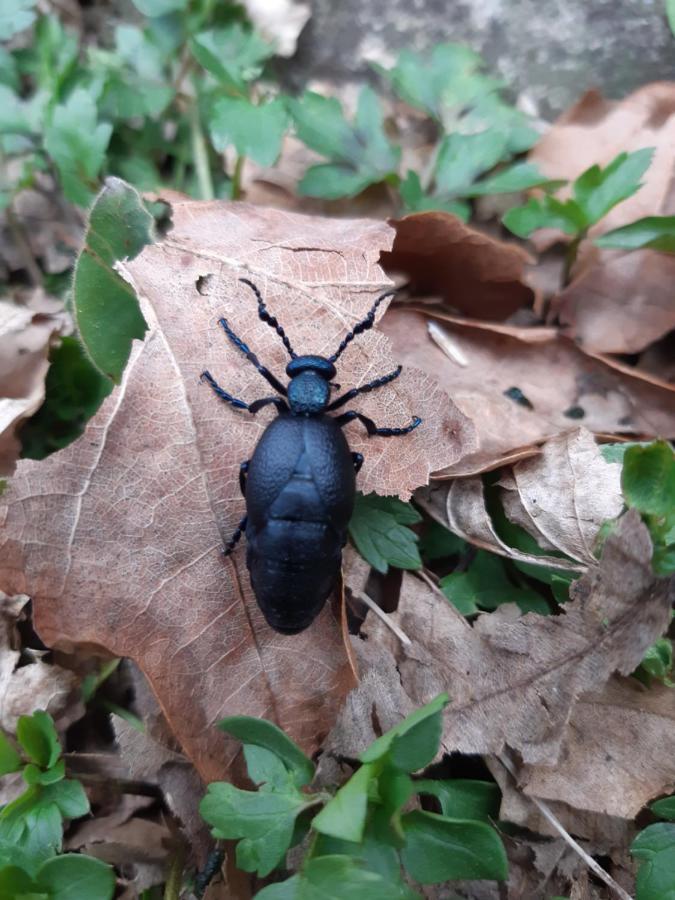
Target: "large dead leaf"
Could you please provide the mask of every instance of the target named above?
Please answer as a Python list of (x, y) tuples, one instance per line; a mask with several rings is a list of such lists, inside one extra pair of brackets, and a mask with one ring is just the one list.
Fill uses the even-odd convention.
[[(654, 159), (644, 179), (644, 185), (636, 194), (613, 209), (592, 232), (591, 237), (649, 215), (674, 215), (675, 209), (673, 146), (675, 142), (675, 84), (663, 82), (645, 86), (621, 101), (607, 101), (596, 91), (589, 91), (552, 126), (531, 153), (532, 160), (551, 178), (574, 179), (593, 164), (607, 165), (618, 153), (648, 147), (655, 147)], [(582, 246), (574, 280), (554, 301), (553, 308), (570, 335), (589, 349), (600, 352), (636, 353), (675, 328), (675, 306), (672, 289), (675, 273), (675, 257), (649, 250), (626, 253), (618, 251), (601, 251), (588, 241)]]
[(638, 665), (646, 649), (663, 632), (669, 620), (671, 600), (667, 581), (656, 581), (650, 566), (652, 548), (647, 529), (633, 510), (621, 519), (616, 532), (607, 540), (601, 562), (572, 585), (571, 599), (559, 616), (520, 615), (515, 605), (504, 605), (492, 613), (479, 616), (472, 629), (440, 594), (412, 575), (405, 574), (398, 611), (391, 617), (413, 643), (403, 646), (379, 620), (367, 623), (368, 640), (391, 647), (405, 692), (416, 706), (447, 689), (452, 697), (444, 718), (443, 748), (448, 752), (500, 754), (506, 746), (518, 750), (526, 764), (555, 766), (569, 719), (579, 694), (601, 688), (615, 670), (628, 675)]
[[(536, 453), (535, 444), (572, 429), (581, 423), (595, 433), (675, 437), (675, 393), (672, 386), (610, 361), (582, 353), (570, 340), (557, 335), (554, 329), (525, 328), (468, 321), (448, 316), (434, 309), (425, 313), (394, 307), (389, 309), (380, 327), (392, 341), (397, 358), (405, 364), (418, 367), (437, 380), (459, 409), (472, 421), (478, 435), (474, 443), (465, 440), (463, 457), (435, 476), (467, 475), (490, 469), (521, 455)], [(427, 318), (431, 313), (446, 330), (466, 361), (465, 367), (454, 362), (428, 337)]]
[[(40, 463), (22, 462), (6, 497), (0, 583), (33, 596), (37, 630), (48, 645), (90, 644), (135, 660), (149, 679), (173, 731), (205, 780), (223, 776), (233, 749), (213, 725), (224, 715), (243, 713), (273, 719), (310, 753), (320, 745), (352, 680), (339, 626), (328, 604), (312, 628), (296, 637), (281, 637), (266, 626), (250, 590), (243, 546), (227, 561), (220, 552), (244, 511), (238, 485), (239, 463), (248, 457), (270, 417), (266, 411), (256, 418), (223, 404), (198, 377), (205, 367), (231, 392), (249, 401), (270, 394), (269, 386), (224, 336), (216, 321), (223, 314), (270, 368), (281, 375), (289, 358), (275, 333), (258, 319), (254, 296), (236, 278), (253, 277), (299, 352), (332, 353), (351, 324), (362, 318), (387, 283), (376, 260), (394, 236), (388, 226), (372, 221), (316, 219), (239, 204), (182, 202), (174, 205), (174, 228), (166, 242), (148, 248), (123, 271), (137, 286), (150, 330), (144, 342), (135, 344), (120, 387), (107, 399), (79, 442)], [(408, 369), (394, 384), (359, 401), (358, 407), (384, 425), (403, 425), (418, 413), (425, 423), (405, 439), (368, 438), (351, 424), (347, 430), (351, 446), (367, 455), (359, 480), (360, 489), (407, 495), (434, 469), (458, 459), (465, 420), (428, 376)], [(372, 331), (353, 342), (341, 358), (337, 377), (345, 389), (396, 367), (386, 337)]]
[(410, 215), (392, 222), (396, 235), (391, 252), (383, 253), (382, 262), (387, 271), (402, 273), (407, 277), (415, 294), (428, 294), (441, 297), (450, 309), (480, 319), (503, 320), (522, 306), (531, 305), (535, 293), (524, 281), (526, 264), (532, 260), (520, 246), (496, 240), (464, 223), (455, 216), (442, 212), (424, 212)]

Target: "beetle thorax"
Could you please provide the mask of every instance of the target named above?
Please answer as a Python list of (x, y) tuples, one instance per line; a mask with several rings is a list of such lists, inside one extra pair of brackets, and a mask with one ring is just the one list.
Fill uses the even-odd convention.
[(288, 386), (288, 400), (292, 413), (298, 415), (315, 415), (321, 413), (327, 406), (330, 394), (330, 384), (316, 371), (306, 370), (292, 378)]

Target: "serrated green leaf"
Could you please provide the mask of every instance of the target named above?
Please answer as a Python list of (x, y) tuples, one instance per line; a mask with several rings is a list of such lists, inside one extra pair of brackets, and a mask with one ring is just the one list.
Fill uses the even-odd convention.
[(588, 223), (582, 210), (574, 200), (560, 201), (553, 197), (546, 195), (540, 198), (530, 198), (526, 204), (510, 209), (502, 219), (503, 223), (508, 229), (521, 238), (526, 238), (535, 231), (542, 228), (549, 228), (558, 229), (567, 234), (575, 235), (580, 233), (586, 228)]
[(260, 75), (266, 60), (274, 55), (274, 49), (255, 32), (236, 22), (226, 27), (213, 29), (201, 32), (192, 39), (190, 46), (194, 56), (222, 85), (237, 94), (246, 96), (248, 83)]
[(355, 900), (355, 898), (367, 898), (367, 900), (414, 900), (418, 895), (401, 883), (392, 883), (377, 873), (367, 869), (360, 860), (340, 855), (311, 858), (303, 867), (300, 873), (285, 882), (268, 886), (256, 894), (256, 900)]
[(349, 525), (349, 533), (360, 554), (378, 571), (386, 573), (390, 565), (404, 569), (418, 569), (422, 565), (417, 544), (417, 535), (406, 526), (421, 521), (421, 517), (411, 505), (404, 503), (397, 498), (383, 497), (373, 493), (366, 495), (357, 493), (354, 509)]
[(675, 795), (656, 801), (650, 805), (650, 808), (654, 814), (662, 818), (675, 821)]
[(143, 339), (147, 327), (133, 289), (114, 269), (114, 264), (119, 260), (135, 258), (144, 246), (154, 240), (154, 222), (134, 188), (119, 179), (109, 178), (91, 210), (83, 248), (75, 267), (73, 294), (74, 313), (80, 337), (90, 358), (100, 372), (118, 384), (130, 353), (133, 339)]
[(312, 821), (313, 829), (323, 834), (346, 841), (358, 842), (362, 840), (366, 819), (370, 784), (376, 774), (373, 766), (364, 763), (336, 793), (333, 797)]
[(98, 176), (104, 162), (106, 151), (112, 132), (112, 124), (103, 122), (99, 124), (94, 99), (86, 90), (79, 88), (72, 92), (64, 104), (56, 105), (45, 132), (45, 148), (57, 167), (65, 196), (76, 205), (85, 207), (89, 205), (98, 186)]
[(436, 192), (443, 196), (466, 195), (474, 181), (481, 175), (493, 168), (503, 158), (506, 147), (506, 136), (497, 129), (488, 129), (479, 133), (467, 134), (456, 132), (446, 136), (440, 144), (435, 169), (435, 178)]
[(457, 200), (448, 200), (432, 195), (424, 194), (418, 174), (413, 171), (408, 171), (405, 178), (400, 184), (399, 190), (406, 212), (418, 212), (440, 210), (457, 216), (463, 221), (468, 221), (470, 214), (470, 204)]
[(21, 770), (23, 764), (20, 756), (11, 741), (0, 731), (0, 776)]
[(0, 41), (7, 41), (16, 34), (26, 29), (33, 23), (36, 17), (34, 9), (38, 0), (2, 0), (2, 4), (0, 7)]
[(646, 446), (633, 446), (625, 452), (622, 474), (622, 488), (626, 504), (645, 514), (661, 517), (675, 517), (675, 454), (671, 446), (666, 441), (658, 441)]
[(501, 793), (498, 786), (493, 782), (465, 779), (439, 780), (433, 779), (421, 779), (413, 782), (415, 793), (432, 795), (438, 799), (444, 816), (456, 819), (479, 820), (494, 820), (498, 817)]
[(111, 900), (115, 891), (116, 877), (112, 867), (98, 859), (79, 854), (64, 854), (49, 860), (42, 865), (36, 879), (37, 890), (47, 892), (51, 900)]
[(283, 101), (274, 100), (256, 105), (245, 98), (231, 97), (221, 97), (214, 106), (208, 119), (209, 129), (214, 147), (221, 153), (227, 146), (233, 145), (239, 155), (249, 157), (262, 166), (272, 166), (279, 156), (282, 141), (287, 125), (288, 116)]
[(534, 589), (516, 586), (508, 579), (503, 560), (494, 554), (479, 550), (467, 570), (459, 574), (452, 573), (442, 578), (439, 585), (443, 593), (462, 615), (473, 615), (480, 609), (491, 611), (506, 603), (516, 603), (523, 612), (536, 611), (546, 614), (550, 611), (545, 601)]
[(247, 872), (257, 872), (262, 878), (270, 873), (282, 860), (291, 843), (297, 816), (312, 804), (312, 798), (299, 792), (295, 787), (289, 784), (285, 790), (261, 790), (254, 792), (240, 790), (230, 784), (217, 782), (209, 785), (206, 796), (200, 802), (200, 814), (212, 827), (213, 837), (238, 840), (236, 854), (237, 866)]
[(63, 824), (62, 817), (57, 807), (52, 804), (43, 808), (24, 809), (23, 815), (0, 817), (0, 848), (12, 847), (15, 851), (13, 856), (2, 855), (3, 864), (16, 863), (34, 876), (42, 863), (60, 851), (62, 846)]
[(466, 196), (472, 197), (526, 191), (534, 188), (557, 189), (566, 182), (558, 180), (552, 180), (543, 175), (534, 164), (526, 162), (519, 162), (501, 170), (494, 175), (472, 185), (470, 189), (465, 192)]
[(298, 185), (298, 192), (304, 196), (316, 197), (331, 200), (356, 196), (373, 183), (371, 175), (357, 172), (349, 164), (334, 164), (328, 163), (313, 166), (306, 170)]
[(594, 241), (598, 247), (631, 250), (647, 248), (668, 253), (675, 253), (675, 216), (649, 216), (605, 233)]
[(385, 757), (389, 764), (403, 772), (413, 772), (425, 767), (434, 758), (439, 746), (442, 728), (442, 711), (449, 701), (448, 693), (442, 693), (421, 708), (416, 710), (396, 726), (375, 740), (360, 757), (361, 763), (373, 763)]
[(61, 746), (51, 715), (39, 709), (30, 716), (20, 716), (17, 723), (17, 739), (29, 758), (40, 767), (49, 768), (55, 764), (61, 753)]
[(641, 861), (636, 881), (636, 900), (675, 900), (675, 823), (658, 823), (649, 826), (638, 834), (630, 848), (630, 853)]
[(496, 831), (486, 823), (474, 821), (450, 818), (422, 811), (413, 811), (403, 816), (402, 821), (406, 842), (401, 852), (402, 862), (410, 876), (422, 884), (430, 884), (459, 879), (484, 879), (505, 880), (508, 875), (508, 866), (505, 849)]
[(586, 170), (573, 184), (574, 198), (584, 214), (588, 225), (594, 224), (604, 217), (612, 208), (635, 193), (641, 186), (641, 179), (649, 167), (654, 153), (654, 148), (646, 148), (630, 153), (621, 153), (604, 168), (595, 165)]
[(275, 724), (266, 720), (245, 716), (231, 716), (218, 721), (218, 727), (222, 730), (246, 744), (261, 747), (275, 754), (284, 764), (290, 773), (296, 787), (301, 787), (309, 783), (314, 776), (315, 767), (313, 763), (287, 735)]

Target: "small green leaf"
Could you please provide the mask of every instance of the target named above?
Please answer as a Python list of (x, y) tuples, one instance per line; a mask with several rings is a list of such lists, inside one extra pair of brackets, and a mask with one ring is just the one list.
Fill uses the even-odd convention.
[(430, 884), (459, 879), (484, 879), (505, 880), (508, 875), (508, 864), (503, 844), (496, 831), (486, 823), (474, 821), (450, 818), (422, 811), (414, 811), (403, 816), (402, 821), (406, 842), (401, 852), (402, 861), (409, 875), (422, 884)]
[(371, 174), (356, 171), (348, 164), (332, 164), (328, 163), (313, 166), (307, 169), (298, 185), (298, 192), (304, 196), (317, 197), (330, 200), (353, 197), (365, 190), (372, 182)]
[(80, 781), (65, 779), (52, 784), (42, 786), (40, 796), (38, 800), (38, 807), (43, 808), (53, 804), (58, 808), (62, 816), (67, 819), (76, 819), (88, 814), (90, 810), (89, 800)]
[(22, 767), (22, 760), (11, 741), (0, 731), (0, 776), (19, 771)]
[(675, 821), (675, 795), (664, 798), (653, 803), (649, 807), (653, 813), (661, 818)]
[(675, 0), (665, 0), (665, 5), (667, 18), (670, 29), (675, 37)]
[(573, 184), (574, 197), (584, 214), (588, 225), (594, 224), (603, 218), (612, 208), (638, 191), (642, 184), (640, 180), (650, 166), (654, 151), (652, 147), (629, 153), (621, 153), (603, 169), (596, 165), (586, 170)]
[(17, 738), (20, 744), (32, 761), (42, 768), (49, 768), (55, 764), (61, 753), (61, 747), (51, 715), (39, 709), (30, 716), (20, 716), (17, 723)]
[(201, 32), (192, 39), (190, 46), (194, 56), (222, 85), (237, 94), (247, 96), (247, 83), (260, 76), (265, 61), (275, 54), (273, 47), (265, 42), (257, 33), (236, 22), (226, 27)]
[(98, 176), (104, 162), (106, 151), (112, 132), (111, 123), (98, 123), (96, 106), (93, 97), (85, 89), (77, 88), (70, 95), (64, 104), (57, 105), (46, 128), (44, 141), (46, 149), (57, 167), (65, 195), (74, 204), (85, 207), (90, 204), (94, 193), (98, 188)]
[(566, 182), (558, 180), (552, 180), (545, 177), (534, 164), (525, 162), (516, 163), (473, 185), (465, 193), (469, 197), (492, 195), (496, 194), (521, 192), (535, 188), (544, 188), (548, 190), (553, 190), (562, 186)]
[[(36, 892), (36, 886), (29, 874), (22, 869), (15, 865), (8, 865), (0, 869), (0, 897), (6, 898), (6, 900), (21, 900), (22, 897), (28, 897), (28, 900), (32, 900)], [(38, 900), (42, 900), (42, 898), (38, 896)]]
[(635, 221), (624, 226), (607, 232), (593, 242), (599, 247), (632, 250), (646, 248), (669, 253), (675, 253), (675, 216), (650, 216)]
[(75, 266), (73, 297), (74, 313), (80, 337), (92, 361), (101, 373), (118, 384), (130, 353), (133, 339), (143, 339), (147, 327), (133, 289), (113, 268), (117, 261), (135, 258), (145, 245), (154, 241), (154, 222), (134, 188), (119, 179), (109, 178), (91, 210), (83, 249)]
[(442, 815), (457, 819), (484, 820), (497, 819), (499, 811), (501, 793), (498, 786), (492, 782), (464, 779), (441, 780), (431, 779), (421, 779), (413, 782), (416, 793), (432, 795), (439, 800)]
[(360, 758), (362, 763), (371, 763), (386, 757), (389, 764), (403, 772), (413, 772), (423, 768), (431, 762), (438, 750), (442, 728), (442, 711), (449, 701), (448, 693), (441, 693), (426, 705), (416, 710), (396, 726), (375, 740)]
[(644, 447), (650, 446), (650, 442), (623, 442), (619, 443), (602, 444), (599, 449), (606, 462), (610, 463), (614, 463), (618, 462), (623, 464), (625, 454), (628, 449), (635, 446)]
[(362, 840), (366, 820), (369, 786), (375, 775), (374, 766), (363, 764), (337, 792), (333, 798), (312, 821), (312, 827), (320, 833), (347, 841), (358, 842)]
[(272, 166), (278, 157), (281, 149), (281, 144), (287, 125), (287, 113), (284, 105), (279, 99), (255, 105), (245, 98), (233, 97), (221, 97), (216, 103), (209, 118), (209, 128), (214, 147), (221, 153), (229, 145), (233, 145), (239, 155), (249, 157), (262, 166)]
[(369, 900), (415, 900), (418, 895), (405, 885), (389, 881), (376, 872), (369, 871), (360, 860), (340, 855), (311, 858), (303, 867), (300, 873), (283, 883), (270, 885), (256, 894), (256, 900), (356, 900), (362, 898)]
[(43, 771), (43, 770), (32, 764), (26, 765), (23, 772), (23, 778), (28, 785), (40, 784), (41, 785), (50, 785), (62, 780), (65, 776), (65, 761), (61, 758), (51, 767)]
[(641, 513), (656, 516), (671, 517), (675, 516), (675, 454), (671, 446), (666, 441), (658, 441), (646, 446), (633, 446), (625, 452), (622, 474), (622, 487), (627, 506), (638, 509)]
[(64, 854), (49, 860), (43, 864), (38, 873), (36, 880), (39, 891), (47, 892), (51, 900), (111, 900), (115, 891), (116, 878), (113, 868), (100, 860), (80, 854)]
[(673, 646), (671, 640), (665, 637), (659, 639), (647, 649), (638, 669), (634, 675), (649, 686), (652, 680), (656, 679), (669, 686), (673, 686), (670, 678), (673, 668)]
[(582, 210), (574, 200), (569, 200), (562, 202), (551, 196), (546, 195), (540, 198), (530, 198), (524, 205), (510, 209), (502, 219), (503, 223), (508, 229), (521, 238), (526, 238), (535, 231), (542, 228), (551, 228), (560, 230), (567, 234), (575, 235), (581, 233), (587, 226), (587, 221)]
[(422, 521), (421, 517), (412, 506), (392, 497), (382, 497), (373, 493), (366, 495), (357, 493), (354, 509), (349, 525), (349, 533), (360, 554), (378, 571), (386, 573), (390, 565), (403, 569), (419, 569), (422, 564), (417, 545), (417, 535), (406, 526)]
[(470, 216), (470, 207), (468, 203), (459, 200), (447, 199), (439, 196), (424, 194), (418, 174), (413, 171), (408, 171), (405, 178), (401, 183), (399, 188), (400, 194), (407, 212), (418, 212), (439, 210), (453, 214), (466, 222)]
[(277, 789), (283, 789), (288, 783), (292, 783), (292, 776), (284, 763), (275, 753), (262, 747), (251, 744), (244, 744), (243, 750), (249, 778), (257, 785), (264, 784), (270, 785)]
[(436, 521), (426, 522), (424, 531), (419, 540), (419, 551), (426, 560), (433, 561), (461, 555), (466, 551), (468, 546), (466, 542)]
[(157, 17), (166, 15), (172, 12), (185, 9), (189, 0), (132, 0), (135, 7), (144, 15), (150, 17)]
[(34, 10), (37, 0), (2, 0), (2, 5), (0, 9), (0, 41), (7, 41), (15, 35), (29, 27), (34, 21), (36, 17)]
[(675, 823), (658, 823), (649, 826), (638, 834), (630, 848), (630, 853), (641, 862), (636, 881), (636, 900), (672, 900), (675, 896)]
[(313, 779), (315, 767), (313, 763), (287, 735), (273, 723), (266, 720), (245, 716), (232, 716), (223, 719), (217, 723), (219, 728), (244, 743), (261, 747), (275, 754), (285, 765), (291, 774), (295, 785), (301, 787), (309, 783)]
[(507, 577), (505, 565), (501, 558), (494, 554), (479, 550), (467, 570), (459, 574), (451, 573), (440, 580), (439, 586), (450, 602), (464, 615), (473, 615), (480, 609), (491, 611), (506, 603), (516, 603), (523, 613), (534, 610), (547, 614), (549, 610), (545, 600), (534, 589), (515, 586)]
[(456, 132), (446, 136), (440, 144), (435, 169), (435, 178), (436, 192), (444, 196), (466, 195), (477, 177), (493, 168), (504, 156), (506, 145), (506, 136), (497, 129), (489, 129), (475, 134), (464, 134)]
[(282, 860), (292, 841), (296, 817), (313, 803), (313, 799), (288, 783), (286, 790), (263, 788), (256, 792), (243, 791), (227, 783), (217, 782), (209, 785), (206, 796), (200, 802), (200, 814), (212, 827), (213, 837), (239, 840), (236, 852), (237, 866), (247, 872), (257, 872), (262, 878), (270, 873)]

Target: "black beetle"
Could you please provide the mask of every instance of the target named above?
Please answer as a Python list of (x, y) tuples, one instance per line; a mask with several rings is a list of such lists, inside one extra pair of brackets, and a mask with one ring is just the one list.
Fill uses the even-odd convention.
[(225, 317), (218, 320), (228, 337), (280, 396), (265, 397), (249, 404), (222, 389), (207, 370), (200, 376), (224, 402), (254, 414), (267, 405), (274, 404), (279, 414), (264, 430), (251, 459), (240, 464), (240, 486), (246, 501), (246, 513), (224, 550), (229, 556), (245, 530), (247, 541), (247, 563), (256, 599), (270, 627), (284, 634), (295, 634), (307, 628), (318, 614), (337, 581), (355, 496), (355, 476), (363, 462), (363, 455), (351, 452), (340, 428), (356, 418), (363, 423), (369, 435), (396, 436), (408, 434), (422, 422), (417, 416), (404, 428), (378, 428), (372, 420), (352, 409), (333, 418), (327, 415), (360, 394), (384, 386), (399, 376), (401, 368), (330, 400), (337, 359), (357, 335), (373, 327), (378, 304), (396, 292), (390, 291), (379, 296), (366, 316), (347, 334), (332, 357), (296, 354), (278, 320), (269, 313), (257, 285), (241, 277), (257, 297), (259, 318), (275, 329), (291, 358), (285, 372), (291, 380), (286, 388), (232, 330)]

